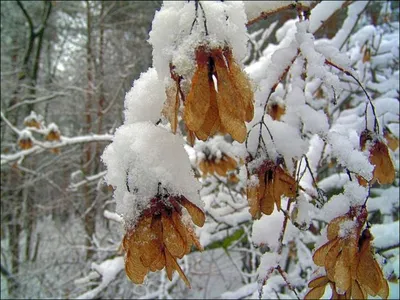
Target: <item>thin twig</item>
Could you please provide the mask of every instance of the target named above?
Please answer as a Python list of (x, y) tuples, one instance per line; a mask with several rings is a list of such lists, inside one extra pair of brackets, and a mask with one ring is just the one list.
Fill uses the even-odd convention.
[(380, 254), (387, 251), (395, 249), (400, 247), (400, 243), (397, 243), (397, 244), (389, 246), (382, 248), (377, 249), (376, 252), (376, 253)]
[[(278, 238), (279, 246), (278, 251), (277, 251), (279, 255), (282, 253), (283, 247), (283, 240), (287, 225), (288, 219), (289, 219), (289, 215), (288, 213), (284, 213), (284, 219), (281, 232), (280, 233), (279, 240)], [(287, 206), (286, 211), (289, 212), (290, 210), (291, 202), (292, 202), (290, 197), (287, 204)]]
[(293, 286), (292, 286), (288, 280), (286, 274), (287, 276), (286, 272), (283, 271), (280, 265), (279, 264), (276, 268), (286, 283), (288, 287), (296, 296), (298, 300), (300, 300), (300, 299), (297, 292)]
[[(325, 64), (329, 65), (341, 71), (345, 74), (353, 78), (361, 88), (366, 96), (368, 100), (372, 110), (374, 117), (374, 132), (378, 134), (379, 134), (379, 127), (378, 120), (376, 115), (375, 108), (369, 95), (359, 80), (350, 72), (337, 65), (326, 59), (325, 60)], [(366, 108), (365, 113), (367, 119), (367, 115), (368, 102)], [(366, 127), (367, 125), (367, 120), (366, 121)]]
[(296, 8), (296, 4), (294, 3), (290, 3), (290, 4), (283, 6), (272, 11), (266, 12), (263, 11), (259, 16), (247, 22), (246, 25), (248, 27), (253, 24), (257, 22), (268, 18), (269, 17), (282, 11), (288, 10), (292, 10)]

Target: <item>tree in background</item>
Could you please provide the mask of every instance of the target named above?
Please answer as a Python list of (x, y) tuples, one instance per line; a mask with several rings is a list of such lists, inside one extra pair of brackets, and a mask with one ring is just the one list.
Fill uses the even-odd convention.
[[(14, 293), (13, 284), (8, 285), (9, 293), (20, 296), (28, 290), (32, 291), (31, 297), (65, 295), (67, 287), (54, 292), (43, 289), (43, 285), (52, 284), (57, 276), (72, 285), (66, 278), (73, 276), (85, 263), (84, 257), (93, 254), (93, 235), (96, 223), (100, 226), (107, 225), (97, 214), (107, 202), (108, 196), (97, 193), (97, 182), (103, 169), (99, 159), (104, 146), (112, 137), (107, 134), (120, 124), (123, 103), (119, 100), (143, 68), (149, 65), (151, 58), (148, 45), (142, 42), (146, 38), (154, 11), (161, 4), (156, 2), (141, 3), (101, 2), (49, 2), (6, 2), (1, 4), (2, 12), (2, 116), (1, 120), (2, 144), (2, 269), (11, 282), (19, 283), (19, 289)], [(23, 156), (3, 160), (4, 155), (19, 153)], [(57, 270), (55, 274), (46, 274), (48, 266), (52, 266)], [(126, 29), (132, 26), (138, 28), (138, 32), (132, 33)], [(124, 15), (135, 16), (129, 20), (121, 22)], [(64, 258), (59, 258), (54, 252), (64, 252)], [(23, 275), (31, 269), (37, 270), (31, 275)], [(69, 240), (67, 231), (76, 232)], [(78, 268), (68, 268), (66, 261)], [(76, 252), (68, 258), (75, 246)], [(71, 224), (77, 224), (73, 230)]]
[[(66, 40), (74, 32), (73, 42), (55, 43), (67, 47), (62, 75), (46, 82), (57, 83), (73, 103), (47, 102), (53, 99), (42, 100), (49, 104), (44, 111), (58, 120), (48, 126), (36, 112), (25, 119), (25, 129), (2, 109), (2, 130), (18, 135), (8, 137), (11, 150), (2, 150), (2, 173), (10, 177), (11, 170), (30, 173), (32, 181), (45, 180), (47, 186), (57, 186), (56, 201), (44, 191), (37, 192), (45, 200), (35, 200), (36, 208), (49, 208), (54, 203), (69, 203), (61, 211), (65, 217), (57, 222), (35, 215), (37, 237), (32, 239), (38, 256), (36, 263), (19, 264), (24, 271), (35, 270), (35, 278), (8, 271), (9, 245), (3, 246), (3, 241), (11, 241), (10, 230), (3, 233), (2, 254), (5, 253), (6, 261), (3, 274), (11, 281), (25, 282), (25, 286), (41, 286), (36, 296), (79, 297), (81, 298), (320, 298), (327, 297), (365, 298), (368, 294), (383, 298), (398, 296), (398, 5), (393, 2), (165, 2), (153, 18), (149, 41), (152, 47), (153, 66), (139, 76), (125, 97), (124, 110), (118, 101), (123, 84), (118, 85), (115, 70), (124, 70), (119, 82), (125, 82), (132, 61), (141, 61), (128, 56), (134, 50), (120, 41), (144, 41), (137, 37), (140, 28), (120, 28), (132, 15), (125, 15), (132, 8), (142, 7), (134, 2), (77, 2), (71, 6), (56, 1), (61, 17), (54, 21)], [(49, 274), (39, 268), (40, 254), (56, 253), (55, 259), (48, 263), (52, 270)], [(55, 228), (64, 234), (57, 240), (39, 243), (39, 236), (54, 236)], [(7, 203), (25, 203), (22, 196), (7, 194)], [(112, 141), (102, 156), (108, 170), (103, 171), (99, 158), (105, 142)], [(56, 292), (44, 287), (58, 280)], [(27, 179), (20, 180), (23, 187), (32, 185)], [(44, 244), (59, 250), (53, 252), (46, 250)], [(34, 171), (28, 161), (35, 156)], [(25, 295), (21, 288), (9, 292)], [(49, 160), (49, 150), (58, 158)], [(18, 224), (17, 217), (6, 220)], [(81, 264), (91, 264), (92, 272)], [(67, 265), (59, 263), (68, 256)]]

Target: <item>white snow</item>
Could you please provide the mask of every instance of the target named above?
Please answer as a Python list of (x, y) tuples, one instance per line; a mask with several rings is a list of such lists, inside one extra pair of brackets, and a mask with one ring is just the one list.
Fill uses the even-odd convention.
[[(134, 223), (142, 211), (147, 207), (149, 202), (157, 193), (158, 183), (161, 182), (162, 187), (166, 188), (171, 195), (183, 195), (199, 207), (203, 206), (199, 198), (198, 191), (201, 184), (194, 178), (189, 159), (183, 146), (183, 139), (147, 121), (124, 125), (118, 128), (111, 144), (107, 146), (102, 156), (103, 161), (107, 167), (106, 181), (115, 187), (114, 196), (117, 202), (117, 212), (123, 216), (124, 220)], [(126, 189), (128, 183), (130, 192)]]
[[(224, 47), (227, 44), (232, 50), (233, 56), (238, 63), (244, 58), (247, 52), (247, 30), (245, 24), (247, 20), (243, 7), (243, 1), (222, 2), (214, 1), (201, 1), (197, 10), (197, 20), (194, 2), (165, 1), (160, 11), (157, 12), (154, 18), (150, 35), (149, 41), (153, 48), (153, 65), (156, 69), (161, 81), (170, 76), (169, 65), (171, 63), (176, 67), (175, 71), (189, 81), (193, 74), (196, 64), (194, 58), (195, 49), (200, 45), (208, 45), (212, 48)], [(206, 19), (207, 33), (204, 24), (204, 18)]]
[(126, 94), (124, 103), (125, 107), (124, 116), (125, 114), (125, 124), (131, 124), (136, 122), (149, 121), (155, 123), (159, 120), (161, 111), (163, 107), (164, 102), (166, 99), (165, 89), (163, 81), (159, 80), (155, 68), (150, 68), (146, 72), (141, 74), (140, 78), (135, 81), (130, 91)]

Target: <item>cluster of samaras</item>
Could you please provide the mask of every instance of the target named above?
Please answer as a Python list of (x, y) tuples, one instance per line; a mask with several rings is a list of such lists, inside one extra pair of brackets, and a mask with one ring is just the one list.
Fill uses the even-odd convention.
[[(18, 140), (18, 145), (22, 150), (26, 150), (32, 148), (33, 146), (33, 141), (31, 137), (31, 135), (21, 135)], [(61, 134), (58, 128), (50, 128), (45, 136), (45, 140), (50, 142), (55, 141), (60, 141), (61, 139)], [(35, 118), (30, 118), (24, 121), (24, 123), (25, 127), (30, 128), (28, 127), (35, 128), (41, 130), (45, 129), (41, 121)], [(59, 148), (52, 148), (50, 151), (57, 154), (60, 151)]]
[(296, 196), (297, 188), (297, 184), (295, 180), (287, 171), (283, 169), (281, 165), (277, 164), (270, 160), (265, 160), (259, 167), (255, 168), (252, 172), (248, 172), (248, 180), (251, 182), (255, 175), (259, 183), (250, 184), (247, 189), (247, 196), (250, 208), (248, 208), (253, 218), (257, 219), (261, 217), (261, 212), (268, 215), (272, 214), (275, 205), (275, 203), (279, 212), (281, 205), (281, 196), (294, 197)]
[(368, 295), (375, 296), (379, 296), (385, 299), (388, 297), (389, 289), (388, 283), (384, 277), (379, 265), (374, 258), (371, 245), (372, 236), (368, 229), (362, 229), (367, 219), (368, 214), (365, 207), (360, 206), (358, 207), (352, 207), (347, 214), (334, 219), (328, 224), (327, 231), (328, 242), (323, 245), (314, 253), (313, 258), (315, 264), (325, 268), (326, 275), (314, 279), (308, 285), (311, 289), (305, 297), (305, 299), (314, 299), (321, 298), (325, 291), (326, 285), (329, 283), (333, 292), (332, 299), (367, 299)]
[(226, 176), (229, 171), (235, 171), (238, 166), (236, 160), (228, 155), (224, 153), (223, 153), (221, 157), (222, 158), (217, 158), (216, 156), (212, 155), (207, 156), (207, 157), (199, 162), (199, 168), (203, 174), (203, 177), (205, 177), (209, 174), (212, 175), (217, 174), (220, 176)]
[(200, 46), (195, 50), (195, 55), (197, 66), (191, 81), (191, 85), (190, 90), (186, 97), (182, 91), (180, 84), (182, 77), (175, 73), (171, 65), (171, 78), (175, 81), (176, 85), (168, 88), (166, 92), (167, 96), (166, 106), (164, 109), (164, 113), (171, 123), (172, 132), (176, 132), (180, 102), (180, 98), (184, 99), (184, 110), (183, 117), (188, 133), (188, 140), (193, 144), (195, 135), (198, 139), (205, 141), (207, 138), (217, 134), (230, 134), (232, 138), (240, 142), (245, 142), (247, 131), (245, 123), (251, 121), (254, 115), (253, 96), (253, 91), (250, 82), (248, 78), (233, 58), (231, 49), (227, 47), (210, 49), (208, 46)]
[(181, 258), (191, 251), (191, 246), (195, 245), (200, 251), (202, 248), (191, 225), (184, 223), (181, 218), (182, 214), (182, 206), (187, 210), (193, 221), (198, 226), (203, 226), (205, 219), (203, 211), (188, 200), (183, 196), (161, 195), (157, 195), (151, 200), (150, 207), (145, 210), (134, 227), (128, 229), (123, 239), (122, 245), (125, 252), (125, 268), (127, 276), (136, 284), (141, 284), (149, 271), (155, 272), (161, 270), (165, 267), (168, 278), (172, 281), (172, 275), (175, 269), (189, 288), (191, 286), (189, 282), (176, 260)]

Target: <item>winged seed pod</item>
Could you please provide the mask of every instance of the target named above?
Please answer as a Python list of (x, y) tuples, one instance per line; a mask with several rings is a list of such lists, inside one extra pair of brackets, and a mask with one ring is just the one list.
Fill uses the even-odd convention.
[(328, 242), (323, 245), (314, 252), (313, 259), (315, 264), (325, 268), (326, 275), (318, 277), (310, 281), (308, 287), (312, 289), (306, 294), (305, 299), (314, 299), (321, 298), (325, 292), (326, 285), (329, 283), (332, 290), (332, 299), (366, 299), (368, 295), (377, 296), (386, 299), (388, 295), (389, 287), (378, 264), (374, 258), (370, 243), (372, 236), (367, 228), (361, 231), (367, 219), (367, 212), (365, 207), (360, 206), (358, 207), (352, 207), (346, 215), (335, 218), (328, 224), (327, 231)]
[(48, 141), (60, 141), (60, 136), (61, 138), (60, 131), (58, 130), (50, 129), (48, 133), (45, 138)]
[(190, 288), (189, 281), (177, 262), (177, 258), (181, 259), (184, 255), (190, 253), (192, 245), (196, 246), (199, 250), (203, 250), (190, 224), (187, 224), (182, 221), (182, 206), (186, 209), (195, 224), (200, 227), (204, 225), (205, 217), (203, 211), (183, 196), (175, 196), (167, 194), (162, 195), (158, 194), (150, 201), (150, 207), (143, 211), (138, 221), (133, 228), (128, 228), (123, 239), (122, 245), (125, 252), (125, 267), (126, 273), (132, 282), (139, 284), (143, 283), (144, 279), (149, 271), (153, 272), (161, 270), (165, 267), (169, 280), (172, 280), (173, 272), (176, 270), (186, 285)]
[(220, 159), (217, 159), (217, 157), (211, 155), (207, 157), (199, 162), (199, 168), (202, 172), (203, 173), (203, 177), (205, 177), (209, 174), (212, 175), (216, 173), (217, 174), (224, 177), (227, 176), (227, 172), (234, 170), (237, 168), (237, 164), (236, 160), (226, 154), (223, 153)]
[(42, 125), (43, 120), (42, 116), (38, 115), (33, 111), (32, 110), (29, 116), (25, 117), (23, 124), (27, 127), (33, 127), (39, 129), (43, 126)]
[[(369, 149), (369, 160), (371, 164), (375, 166), (373, 173), (373, 177), (371, 183), (377, 182), (380, 184), (390, 184), (394, 182), (395, 176), (395, 171), (394, 166), (389, 154), (388, 147), (385, 142), (372, 132), (368, 130), (364, 130), (360, 136), (360, 146), (362, 150)], [(366, 186), (366, 181), (362, 178), (358, 176), (359, 184)]]
[[(250, 208), (249, 211), (254, 219), (259, 219), (261, 216), (261, 212), (268, 215), (272, 214), (275, 203), (279, 212), (281, 205), (281, 196), (293, 197), (296, 196), (296, 192), (297, 184), (294, 178), (289, 175), (280, 165), (276, 165), (272, 160), (266, 160), (257, 168), (251, 173), (253, 174), (248, 173), (248, 179), (250, 183), (247, 187), (247, 196)], [(256, 184), (252, 183), (252, 179), (256, 179), (257, 183)]]
[(397, 137), (392, 134), (389, 130), (385, 129), (384, 130), (384, 137), (386, 140), (388, 146), (392, 151), (396, 151), (399, 146), (399, 141)]
[(284, 115), (286, 109), (284, 105), (280, 103), (272, 103), (272, 104), (268, 106), (268, 108), (267, 112), (271, 117), (274, 120), (280, 120), (282, 115)]
[(26, 130), (22, 130), (18, 140), (18, 144), (21, 149), (24, 150), (29, 149), (33, 147), (32, 135), (30, 131)]
[(162, 112), (166, 118), (167, 118), (171, 125), (171, 131), (175, 134), (177, 129), (178, 123), (178, 115), (180, 104), (180, 93), (182, 93), (181, 89), (180, 84), (182, 77), (175, 73), (174, 68), (170, 63), (170, 71), (171, 77), (174, 82), (174, 84), (167, 86), (166, 91), (166, 100)]
[(191, 88), (185, 102), (185, 106), (183, 118), (189, 130), (193, 132), (197, 138), (204, 141), (218, 132), (222, 134), (228, 133), (237, 141), (242, 143), (246, 138), (247, 131), (245, 123), (251, 121), (254, 115), (253, 96), (252, 88), (248, 78), (235, 61), (232, 56), (231, 49), (227, 47), (223, 48), (210, 49), (206, 46), (199, 46), (196, 50), (195, 56), (196, 56), (197, 67), (192, 79)]

